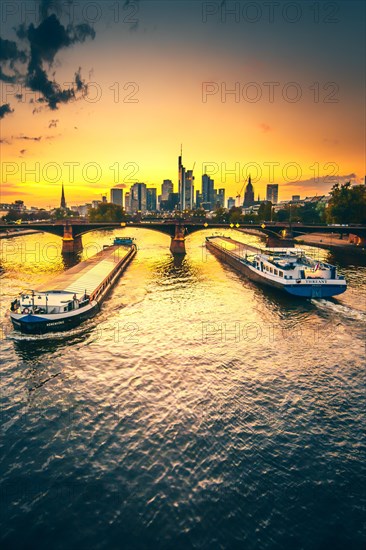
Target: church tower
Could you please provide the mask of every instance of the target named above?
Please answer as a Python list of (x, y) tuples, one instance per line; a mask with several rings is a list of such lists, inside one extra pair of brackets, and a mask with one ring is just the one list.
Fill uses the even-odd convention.
[(64, 186), (62, 183), (62, 192), (61, 197), (60, 208), (65, 209), (66, 209), (66, 203), (64, 191)]

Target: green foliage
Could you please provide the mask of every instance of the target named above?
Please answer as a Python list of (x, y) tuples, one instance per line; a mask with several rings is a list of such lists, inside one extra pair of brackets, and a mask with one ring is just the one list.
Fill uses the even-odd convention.
[(93, 208), (89, 210), (88, 217), (90, 222), (121, 222), (129, 219), (122, 207), (118, 205), (111, 203), (100, 203), (97, 208)]
[(218, 223), (228, 223), (230, 215), (230, 213), (232, 209), (228, 212), (223, 208), (221, 207), (217, 209), (216, 210), (213, 216), (213, 220)]
[(273, 202), (269, 201), (267, 202), (261, 203), (259, 209), (258, 208), (257, 220), (260, 221), (268, 221), (272, 220), (272, 203)]
[(22, 222), (26, 221), (45, 220), (49, 220), (51, 216), (50, 213), (42, 209), (36, 212), (27, 213), (25, 212), (21, 213), (15, 210), (10, 210), (6, 215), (2, 216), (2, 220), (8, 223), (10, 222), (14, 222), (18, 220), (22, 220)]
[(351, 182), (347, 182), (340, 185), (338, 183), (334, 185), (331, 192), (331, 196), (326, 213), (326, 218), (329, 223), (357, 223), (362, 224), (366, 223), (366, 186), (364, 185), (351, 186)]

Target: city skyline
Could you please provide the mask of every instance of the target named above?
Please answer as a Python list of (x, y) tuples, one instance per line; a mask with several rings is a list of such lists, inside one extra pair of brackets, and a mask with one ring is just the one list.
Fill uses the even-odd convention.
[[(364, 112), (362, 81), (364, 54), (362, 49), (364, 8), (359, 2), (339, 3), (337, 14), (333, 17), (323, 8), (318, 17), (304, 6), (301, 19), (292, 22), (293, 13), (274, 12), (272, 24), (266, 9), (255, 25), (241, 14), (230, 14), (228, 2), (186, 4), (178, 1), (172, 6), (163, 2), (138, 2), (135, 10), (127, 6), (117, 13), (103, 4), (97, 17), (83, 8), (89, 4), (83, 0), (76, 5), (71, 18), (67, 4), (42, 1), (34, 4), (41, 8), (40, 15), (14, 10), (3, 11), (2, 37), (5, 54), (1, 61), (1, 146), (3, 165), (0, 200), (9, 201), (22, 197), (41, 206), (59, 203), (59, 185), (64, 184), (71, 204), (84, 201), (92, 194), (94, 199), (116, 184), (130, 186), (139, 181), (157, 187), (169, 177), (177, 190), (176, 158), (180, 143), (185, 145), (185, 165), (189, 171), (195, 163), (196, 182), (204, 172), (214, 179), (218, 188), (224, 188), (227, 196), (235, 196), (250, 172), (257, 192), (263, 197), (268, 183), (279, 183), (284, 200), (295, 194), (321, 194), (331, 189), (333, 183), (351, 180), (359, 184), (364, 178), (364, 137), (360, 117)], [(63, 29), (63, 40), (54, 45), (44, 30)], [(39, 39), (42, 43), (39, 58), (30, 53)], [(49, 88), (42, 87), (36, 75), (45, 77)], [(190, 28), (190, 42), (186, 41), (186, 28)], [(22, 25), (32, 33), (21, 33)]]

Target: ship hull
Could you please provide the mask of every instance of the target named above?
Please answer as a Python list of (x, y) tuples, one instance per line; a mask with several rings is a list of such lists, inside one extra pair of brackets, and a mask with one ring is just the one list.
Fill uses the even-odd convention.
[(316, 283), (309, 280), (298, 283), (282, 283), (267, 278), (263, 276), (256, 270), (251, 267), (249, 263), (232, 256), (225, 250), (218, 247), (209, 241), (206, 241), (207, 248), (218, 258), (234, 268), (238, 272), (243, 274), (252, 281), (262, 285), (280, 290), (289, 295), (304, 298), (328, 298), (343, 293), (346, 289), (346, 285), (334, 283), (322, 282)]
[(22, 315), (10, 314), (11, 319), (14, 329), (23, 333), (36, 335), (54, 332), (60, 332), (69, 330), (75, 328), (85, 321), (94, 317), (100, 309), (99, 304), (96, 302), (90, 306), (73, 315), (60, 315), (44, 316), (28, 314), (29, 315)]

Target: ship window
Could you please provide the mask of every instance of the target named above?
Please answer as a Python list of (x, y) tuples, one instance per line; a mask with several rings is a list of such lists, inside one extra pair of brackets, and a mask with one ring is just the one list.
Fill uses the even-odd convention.
[(279, 276), (283, 277), (283, 271), (279, 271)]
[(273, 273), (273, 269), (274, 268), (270, 267), (270, 272)]
[(274, 274), (277, 275), (278, 275), (278, 270), (276, 269), (274, 269)]

